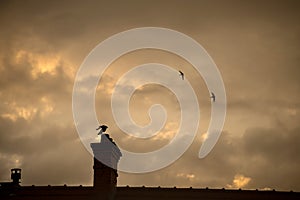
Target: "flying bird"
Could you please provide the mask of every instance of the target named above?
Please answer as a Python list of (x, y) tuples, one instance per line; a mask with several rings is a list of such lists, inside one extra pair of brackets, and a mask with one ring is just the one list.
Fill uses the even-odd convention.
[(215, 95), (212, 91), (211, 93), (211, 97), (209, 98), (212, 98), (213, 102), (215, 102)]
[(103, 125), (99, 126), (96, 130), (100, 130), (98, 134), (99, 135), (100, 135), (104, 132), (105, 132), (108, 127), (109, 126)]
[(179, 70), (179, 76), (183, 77), (182, 78), (183, 81), (184, 79), (184, 73), (183, 72)]

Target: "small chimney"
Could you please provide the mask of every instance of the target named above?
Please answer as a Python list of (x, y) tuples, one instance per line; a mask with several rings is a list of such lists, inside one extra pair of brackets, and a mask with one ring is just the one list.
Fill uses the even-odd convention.
[(21, 169), (19, 168), (14, 168), (12, 169), (11, 170), (11, 178), (12, 180), (14, 185), (19, 185), (21, 177)]

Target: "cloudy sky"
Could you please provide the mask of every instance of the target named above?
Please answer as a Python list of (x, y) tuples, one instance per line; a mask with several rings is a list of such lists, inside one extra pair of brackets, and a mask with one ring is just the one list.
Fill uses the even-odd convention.
[(0, 8), (0, 181), (10, 180), (10, 169), (16, 167), (22, 168), (22, 185), (56, 185), (60, 184), (77, 185), (92, 185), (92, 157), (81, 142), (73, 122), (72, 105), (72, 91), (76, 73), (84, 59), (95, 46), (112, 35), (132, 28), (152, 26), (173, 29), (191, 37), (203, 46), (217, 65), (223, 78), (227, 96), (227, 116), (222, 135), (211, 153), (203, 159), (198, 159), (198, 153), (209, 123), (211, 111), (209, 93), (201, 76), (195, 73), (192, 65), (185, 60), (171, 53), (150, 49), (131, 52), (115, 60), (105, 72), (98, 85), (95, 103), (98, 118), (110, 127), (109, 131), (119, 145), (131, 151), (142, 152), (152, 151), (167, 144), (174, 135), (180, 123), (180, 111), (176, 96), (167, 89), (156, 85), (147, 85), (136, 91), (132, 97), (129, 106), (132, 117), (137, 124), (144, 125), (149, 123), (148, 108), (155, 103), (163, 104), (168, 114), (166, 124), (161, 133), (149, 140), (133, 139), (123, 134), (114, 121), (110, 105), (110, 96), (117, 81), (122, 75), (135, 66), (147, 63), (160, 63), (184, 70), (186, 77), (196, 91), (201, 111), (198, 133), (192, 145), (179, 160), (167, 167), (155, 172), (144, 174), (119, 173), (118, 185), (142, 186), (160, 186), (262, 189), (291, 190), (300, 191), (300, 125), (299, 82), (300, 46), (300, 3), (296, 1), (180, 1), (173, 0), (152, 1), (26, 1), (1, 1)]

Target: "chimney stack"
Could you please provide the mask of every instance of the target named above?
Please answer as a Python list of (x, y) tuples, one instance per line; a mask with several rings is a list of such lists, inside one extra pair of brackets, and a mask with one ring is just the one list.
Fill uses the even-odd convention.
[(21, 177), (21, 169), (19, 168), (14, 168), (12, 169), (11, 170), (11, 178), (12, 180), (14, 185), (19, 185)]
[(117, 172), (117, 168), (118, 162), (120, 158), (122, 155), (119, 148), (117, 146), (111, 137), (107, 134), (101, 134), (101, 142), (97, 143), (91, 143), (91, 147), (93, 151), (94, 157), (94, 167), (93, 165), (94, 173), (94, 177), (93, 186), (96, 191), (101, 193), (105, 193), (114, 194), (116, 189), (118, 173)]

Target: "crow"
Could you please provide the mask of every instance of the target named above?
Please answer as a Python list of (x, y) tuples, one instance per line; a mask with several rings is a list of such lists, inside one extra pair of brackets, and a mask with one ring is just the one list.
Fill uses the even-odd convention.
[(100, 130), (98, 134), (99, 135), (106, 131), (106, 129), (109, 127), (105, 125), (102, 125), (100, 126), (95, 130)]

